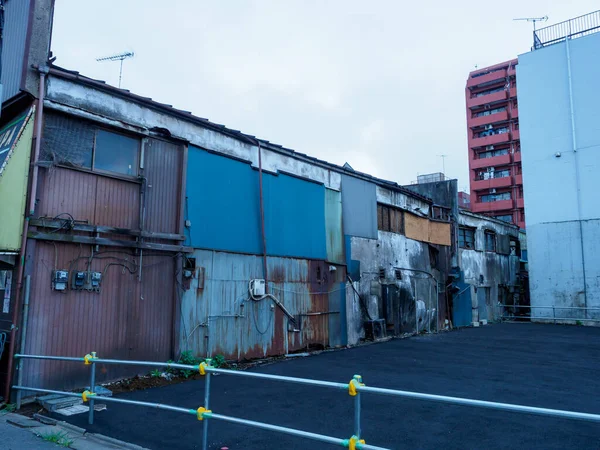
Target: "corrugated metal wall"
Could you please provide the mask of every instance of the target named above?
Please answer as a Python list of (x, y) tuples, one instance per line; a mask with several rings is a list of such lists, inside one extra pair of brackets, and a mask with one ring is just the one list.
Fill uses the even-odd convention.
[(342, 207), (341, 192), (329, 189), (325, 189), (325, 213), (326, 235), (327, 261), (334, 262), (340, 264), (345, 264), (346, 257), (344, 253), (344, 239), (342, 223)]
[(322, 261), (310, 261), (301, 259), (269, 257), (268, 268), (273, 280), (270, 284), (270, 292), (278, 298), (292, 314), (300, 314), (302, 332), (288, 332), (288, 322), (278, 308), (270, 308), (273, 304), (270, 300), (256, 301), (248, 300), (248, 284), (251, 279), (262, 277), (262, 258), (257, 256), (198, 250), (194, 254), (197, 270), (189, 290), (184, 293), (182, 304), (182, 332), (181, 349), (191, 351), (198, 356), (221, 354), (234, 359), (254, 358), (282, 354), (316, 345), (320, 347), (340, 345), (342, 341), (340, 314), (341, 302), (345, 302), (345, 266), (336, 266), (336, 271), (330, 271), (330, 265)]
[[(144, 250), (143, 260), (137, 250), (120, 247), (82, 245), (62, 242), (50, 243), (28, 239), (26, 274), (31, 276), (31, 292), (27, 352), (36, 354), (81, 356), (93, 350), (103, 357), (128, 359), (167, 360), (174, 356), (175, 297), (177, 254)], [(72, 215), (74, 219), (96, 225), (139, 229), (141, 181), (122, 179), (51, 165), (41, 169), (36, 215), (50, 217)], [(177, 233), (179, 229), (181, 181), (183, 154), (182, 147), (150, 138), (145, 157), (146, 195), (146, 225), (151, 231)], [(47, 159), (54, 153), (69, 149), (68, 155), (77, 158), (89, 149), (92, 123), (64, 118), (58, 121), (50, 119), (46, 121), (44, 140)], [(84, 386), (90, 373), (84, 366), (55, 362), (29, 362), (25, 364), (26, 384), (66, 389)], [(59, 269), (73, 271), (100, 271), (103, 275), (100, 293), (72, 290), (60, 292), (51, 290), (51, 273)], [(101, 382), (137, 374), (139, 368), (108, 366), (99, 368), (97, 381)], [(134, 239), (119, 234), (119, 240)]]
[[(104, 273), (101, 293), (69, 290), (64, 293), (51, 290), (51, 273), (54, 268), (72, 270), (87, 270), (91, 247), (70, 244), (35, 242), (26, 353), (34, 354), (80, 356), (95, 350), (100, 356), (109, 358), (167, 360), (171, 357), (172, 325), (172, 295), (174, 284), (173, 274), (175, 261), (172, 255), (144, 256), (143, 283), (137, 282), (136, 256), (104, 249), (91, 260), (90, 269)], [(25, 383), (32, 386), (67, 389), (84, 386), (89, 376), (89, 370), (81, 364), (61, 362), (27, 361), (25, 365)], [(138, 373), (136, 368), (116, 366), (100, 366), (97, 375), (99, 383)]]
[(20, 90), (23, 71), (23, 63), (25, 52), (25, 48), (29, 18), (30, 0), (11, 0), (4, 3), (4, 22), (1, 65), (2, 69), (1, 82), (3, 86), (2, 102), (16, 95)]

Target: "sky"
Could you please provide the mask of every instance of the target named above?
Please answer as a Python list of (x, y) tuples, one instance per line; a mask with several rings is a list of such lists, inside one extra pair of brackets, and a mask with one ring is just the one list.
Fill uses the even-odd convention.
[(364, 0), (106, 0), (100, 1), (56, 0), (52, 47), (57, 65), (118, 86), (119, 62), (96, 62), (96, 58), (133, 50), (135, 57), (124, 62), (122, 87), (227, 126), (338, 165), (348, 162), (354, 169), (403, 184), (410, 184), (421, 174), (444, 171), (448, 177), (459, 179), (459, 189), (468, 188), (468, 175), (465, 86), (469, 71), (508, 60), (531, 49), (533, 24), (513, 18), (550, 16), (546, 26), (599, 9), (597, 0), (504, 0), (498, 3), (469, 0), (442, 1)]

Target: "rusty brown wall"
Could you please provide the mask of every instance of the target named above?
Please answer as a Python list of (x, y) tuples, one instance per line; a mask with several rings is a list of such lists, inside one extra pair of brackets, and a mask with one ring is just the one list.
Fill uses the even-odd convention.
[[(138, 257), (123, 250), (116, 252), (103, 248), (92, 260), (90, 269), (104, 274), (100, 293), (68, 290), (64, 293), (51, 290), (51, 274), (54, 267), (70, 270), (86, 270), (91, 250), (90, 246), (81, 246), (70, 244), (35, 242), (26, 353), (36, 354), (72, 356), (82, 356), (91, 351), (96, 351), (101, 357), (125, 359), (167, 360), (171, 358), (173, 317), (172, 308), (175, 260), (172, 255), (144, 256), (141, 283), (137, 278)], [(25, 361), (25, 383), (29, 385), (66, 389), (84, 386), (89, 373), (84, 366), (76, 363)], [(102, 382), (136, 374), (139, 369), (130, 367), (112, 366), (99, 366), (98, 381)]]
[(155, 139), (150, 139), (146, 145), (145, 156), (145, 175), (147, 179), (146, 193), (146, 209), (144, 229), (157, 232), (174, 233), (179, 233), (179, 212), (180, 208), (183, 150), (181, 146)]
[(451, 227), (450, 223), (437, 222), (433, 221), (429, 221), (429, 238), (428, 242), (435, 244), (446, 246), (451, 246)]
[(404, 214), (405, 226), (405, 234), (407, 238), (424, 242), (428, 242), (429, 238), (429, 226), (428, 228), (429, 220), (426, 218), (420, 217), (416, 215), (405, 212)]

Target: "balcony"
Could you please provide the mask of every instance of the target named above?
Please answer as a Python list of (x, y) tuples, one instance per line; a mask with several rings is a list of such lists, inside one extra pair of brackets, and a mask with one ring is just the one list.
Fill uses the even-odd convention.
[(513, 155), (513, 161), (516, 162), (520, 162), (522, 161), (521, 157), (522, 157), (520, 150), (519, 152), (515, 152)]
[(515, 185), (518, 185), (522, 186), (523, 184), (523, 178), (522, 174), (519, 174), (515, 176)]
[(509, 94), (510, 98), (516, 98), (517, 96), (517, 88), (515, 87), (511, 87), (509, 91)]
[(524, 198), (517, 198), (517, 208), (524, 208)]
[(472, 202), (471, 207), (472, 211), (478, 213), (484, 213), (488, 212), (505, 210), (509, 210), (513, 209), (513, 201), (509, 199), (510, 200), (501, 200), (493, 202), (484, 202), (486, 203), (478, 202)]
[(488, 158), (474, 159), (470, 161), (470, 169), (476, 169), (485, 167), (498, 166), (505, 165), (510, 163), (510, 154), (504, 154), (506, 155), (501, 155)]
[(507, 142), (510, 140), (509, 133), (502, 133), (500, 134), (496, 134), (489, 136), (482, 137), (476, 138), (471, 139), (470, 144), (470, 148), (480, 147), (484, 147), (484, 146), (497, 144)]
[(518, 108), (512, 108), (510, 112), (512, 118), (514, 119), (519, 117), (519, 112)]
[(511, 132), (512, 136), (512, 140), (520, 140), (520, 132), (517, 128), (517, 130), (514, 130)]
[(501, 91), (486, 95), (484, 95), (467, 99), (467, 107), (472, 108), (490, 103), (500, 102), (506, 100), (507, 96), (506, 95), (506, 91)]
[(498, 178), (493, 178), (485, 180), (472, 180), (470, 184), (471, 184), (471, 189), (475, 191), (484, 189), (497, 188), (508, 187), (512, 186), (512, 180), (510, 176), (506, 177)]
[(488, 74), (472, 78), (467, 81), (467, 87), (471, 87), (488, 84), (495, 81), (505, 79), (506, 77), (506, 70), (503, 69), (489, 73)]
[(468, 121), (469, 127), (473, 128), (476, 127), (491, 124), (508, 120), (508, 111), (503, 111), (497, 113), (484, 116), (477, 117), (471, 118)]

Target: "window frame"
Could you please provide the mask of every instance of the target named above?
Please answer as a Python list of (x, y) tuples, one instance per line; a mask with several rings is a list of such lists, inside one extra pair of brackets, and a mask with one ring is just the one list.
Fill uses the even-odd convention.
[[(485, 230), (484, 233), (484, 250), (487, 252), (497, 252), (497, 237), (496, 232), (495, 232), (491, 230)], [(491, 236), (491, 243), (493, 244), (491, 250), (488, 246), (488, 238), (490, 238)]]
[[(470, 250), (475, 250), (476, 236), (475, 229), (471, 227), (463, 226), (459, 226), (458, 243), (459, 248)], [(472, 236), (471, 247), (467, 246), (468, 241), (467, 236), (467, 231), (469, 234), (469, 236)], [(461, 235), (463, 235), (463, 239), (461, 239)], [(462, 246), (461, 244), (462, 241)]]
[[(142, 155), (142, 150), (143, 140), (138, 136), (133, 134), (129, 134), (103, 127), (96, 126), (94, 130), (94, 140), (92, 150), (92, 161), (91, 172), (103, 175), (126, 179), (129, 180), (138, 180), (140, 175), (140, 166)], [(137, 148), (135, 162), (132, 167), (135, 169), (135, 174), (131, 175), (119, 172), (101, 169), (96, 168), (97, 138), (99, 132), (111, 133), (112, 134), (132, 139), (137, 141)]]
[(378, 231), (383, 231), (401, 235), (405, 235), (405, 228), (404, 211), (398, 207), (378, 202), (377, 205), (377, 227)]

